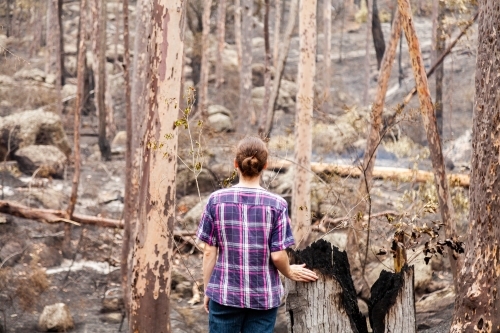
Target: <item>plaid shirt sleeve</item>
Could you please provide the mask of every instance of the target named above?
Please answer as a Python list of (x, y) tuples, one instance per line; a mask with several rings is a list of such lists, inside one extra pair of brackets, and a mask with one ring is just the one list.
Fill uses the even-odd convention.
[(295, 244), (290, 224), (290, 220), (288, 216), (287, 208), (286, 206), (281, 209), (273, 226), (271, 233), (271, 242), (270, 251), (275, 252), (283, 250)]
[(217, 244), (216, 229), (213, 216), (212, 215), (212, 204), (210, 198), (201, 217), (201, 219), (197, 233), (197, 238), (206, 243), (210, 246), (216, 246)]

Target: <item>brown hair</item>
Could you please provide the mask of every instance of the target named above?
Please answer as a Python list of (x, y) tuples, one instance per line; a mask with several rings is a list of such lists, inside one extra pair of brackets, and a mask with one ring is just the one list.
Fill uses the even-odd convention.
[(238, 167), (240, 171), (244, 177), (254, 177), (259, 175), (262, 171), (267, 162), (268, 154), (268, 150), (265, 143), (259, 138), (250, 136), (241, 140), (238, 144), (236, 148), (236, 160)]

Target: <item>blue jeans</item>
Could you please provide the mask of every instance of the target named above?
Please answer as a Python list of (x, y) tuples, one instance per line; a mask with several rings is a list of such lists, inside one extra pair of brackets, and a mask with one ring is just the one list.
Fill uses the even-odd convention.
[(222, 305), (214, 301), (210, 300), (209, 305), (209, 332), (211, 333), (273, 333), (277, 315), (278, 308), (274, 308), (267, 310), (259, 310), (244, 308), (239, 308)]

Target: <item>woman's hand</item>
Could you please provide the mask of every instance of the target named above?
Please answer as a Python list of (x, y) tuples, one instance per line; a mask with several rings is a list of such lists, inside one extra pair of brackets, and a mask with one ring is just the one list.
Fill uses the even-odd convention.
[(302, 265), (290, 265), (290, 269), (288, 278), (294, 281), (303, 282), (312, 282), (317, 280), (318, 278), (317, 274), (315, 272), (305, 268), (305, 264), (300, 264)]
[(204, 298), (204, 308), (208, 315), (209, 311), (209, 301), (210, 301), (209, 297), (205, 295)]

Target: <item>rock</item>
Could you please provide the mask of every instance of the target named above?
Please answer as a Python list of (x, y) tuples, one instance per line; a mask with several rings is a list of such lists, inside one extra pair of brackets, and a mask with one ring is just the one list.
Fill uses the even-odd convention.
[(61, 95), (63, 99), (74, 96), (76, 96), (77, 92), (77, 86), (73, 84), (68, 84), (68, 83), (63, 86), (61, 91)]
[(7, 49), (7, 43), (8, 37), (6, 35), (2, 34), (0, 34), (0, 55), (4, 55)]
[(188, 195), (181, 197), (177, 202), (177, 214), (184, 214), (186, 213), (199, 203), (200, 199), (199, 199), (198, 195)]
[(332, 232), (322, 237), (324, 239), (329, 242), (333, 245), (337, 247), (342, 251), (345, 250), (347, 243), (347, 235), (346, 233), (342, 231), (337, 231), (339, 232)]
[(64, 58), (64, 62), (65, 70), (70, 76), (74, 77), (76, 76), (76, 72), (77, 62), (76, 56), (65, 56)]
[[(198, 192), (195, 179), (193, 172), (186, 168), (180, 167), (177, 173), (176, 181), (177, 187), (177, 193), (180, 198), (185, 195), (194, 194), (198, 195)], [(201, 173), (197, 177), (198, 184), (201, 194), (211, 192), (217, 189), (218, 187), (216, 180), (208, 170), (202, 169)]]
[(65, 332), (74, 327), (74, 323), (71, 314), (67, 305), (63, 303), (56, 303), (56, 304), (45, 306), (41, 315), (40, 314), (39, 322), (38, 326), (41, 331), (48, 332), (48, 331)]
[(23, 256), (21, 262), (28, 264), (37, 263), (46, 268), (60, 266), (63, 258), (61, 253), (55, 247), (50, 247), (43, 243), (38, 243), (30, 246)]
[(122, 310), (124, 308), (124, 304), (123, 295), (121, 289), (110, 289), (106, 294), (102, 304), (102, 312), (114, 312)]
[(113, 154), (125, 153), (126, 149), (126, 145), (127, 135), (126, 131), (119, 131), (115, 136), (111, 144), (111, 150)]
[(175, 268), (172, 269), (171, 278), (171, 286), (172, 290), (176, 290), (175, 289), (178, 284), (191, 280)]
[(7, 85), (12, 85), (14, 84), (14, 80), (9, 76), (5, 75), (0, 75), (0, 85), (4, 86)]
[(208, 108), (207, 112), (209, 116), (212, 115), (218, 114), (220, 113), (232, 118), (232, 114), (230, 110), (225, 107), (221, 105), (210, 105)]
[(62, 178), (64, 171), (64, 166), (67, 161), (66, 157), (57, 147), (45, 145), (31, 145), (33, 146), (24, 147), (16, 151), (13, 158), (18, 162), (20, 170), (24, 173), (30, 175), (34, 174), (36, 171), (36, 176), (41, 177), (48, 177), (52, 176), (58, 178)]
[(185, 282), (178, 283), (175, 288), (175, 290), (178, 294), (182, 295), (183, 298), (190, 298), (193, 296), (192, 289), (192, 283), (189, 281), (183, 281)]
[(110, 313), (107, 313), (103, 315), (100, 316), (100, 320), (104, 322), (115, 324), (119, 324), (121, 323), (123, 318), (123, 314), (120, 312), (114, 312)]
[(23, 249), (22, 245), (15, 241), (8, 241), (0, 250), (0, 262), (1, 262), (5, 263), (2, 265), (6, 267), (10, 267), (14, 266), (21, 257)]
[(282, 80), (280, 86), (280, 94), (282, 89), (284, 91), (292, 98), (295, 102), (295, 100), (297, 93), (297, 85), (295, 82), (283, 79)]
[(233, 126), (231, 117), (221, 113), (216, 113), (218, 114), (210, 115), (208, 118), (208, 122), (210, 127), (216, 132), (229, 132), (233, 130)]
[(14, 74), (14, 78), (17, 80), (31, 80), (39, 82), (44, 82), (46, 77), (46, 73), (41, 70), (36, 68), (29, 68), (27, 69), (23, 69), (19, 71)]
[(262, 48), (264, 47), (264, 42), (265, 42), (263, 37), (256, 37), (252, 38), (252, 49), (259, 48), (259, 47)]
[[(276, 103), (275, 107), (278, 109), (290, 110), (295, 107), (295, 103), (292, 98), (286, 90), (280, 88), (279, 94)], [(257, 87), (252, 89), (252, 96), (254, 107), (257, 109), (261, 109), (263, 104), (263, 100), (265, 95), (265, 87)]]
[[(60, 191), (50, 188), (45, 188), (33, 189), (33, 187), (29, 193), (29, 199), (24, 201), (34, 200), (40, 203), (43, 208), (59, 210), (65, 208), (66, 201), (66, 197), (64, 192)], [(33, 201), (30, 202), (33, 203)]]
[[(54, 113), (44, 111), (40, 109), (36, 110), (28, 111), (13, 114), (0, 119), (0, 160), (4, 160), (5, 154), (9, 149), (12, 153), (18, 149), (32, 145), (52, 145), (58, 147), (67, 157), (71, 152), (71, 147), (64, 131), (60, 117)], [(10, 140), (10, 149), (8, 146)]]
[(56, 75), (49, 73), (46, 76), (45, 81), (46, 83), (54, 85), (56, 82)]
[[(264, 83), (265, 77), (264, 79), (265, 73), (265, 65), (261, 63), (254, 63), (256, 64), (252, 64), (252, 83), (253, 87), (259, 87), (264, 86), (265, 81)], [(270, 70), (271, 74), (271, 78), (274, 77), (274, 68), (271, 67)]]
[(182, 229), (182, 230), (186, 230), (190, 231), (193, 230), (197, 230), (200, 220), (208, 200), (208, 198), (206, 198), (196, 204), (192, 209), (188, 211), (181, 221)]

